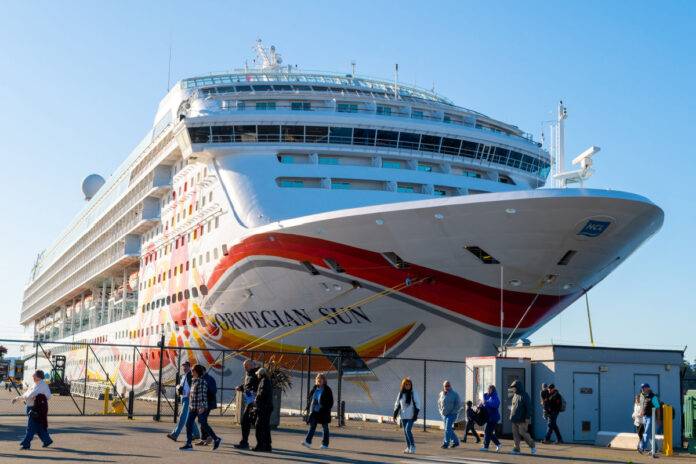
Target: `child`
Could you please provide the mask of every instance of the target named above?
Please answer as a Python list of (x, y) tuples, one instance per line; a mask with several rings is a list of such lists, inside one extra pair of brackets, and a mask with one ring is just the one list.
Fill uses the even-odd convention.
[(475, 429), (475, 413), (472, 408), (473, 404), (472, 401), (467, 401), (466, 404), (466, 419), (467, 417), (465, 433), (462, 439), (463, 442), (466, 442), (468, 434), (470, 433), (476, 438), (476, 443), (480, 443), (480, 438), (478, 434)]

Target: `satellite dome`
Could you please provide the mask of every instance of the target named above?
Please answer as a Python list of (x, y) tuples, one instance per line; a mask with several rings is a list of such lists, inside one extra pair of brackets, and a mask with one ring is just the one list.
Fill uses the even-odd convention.
[(82, 185), (82, 190), (86, 200), (91, 200), (100, 188), (104, 185), (105, 181), (104, 178), (97, 174), (90, 174), (83, 180)]

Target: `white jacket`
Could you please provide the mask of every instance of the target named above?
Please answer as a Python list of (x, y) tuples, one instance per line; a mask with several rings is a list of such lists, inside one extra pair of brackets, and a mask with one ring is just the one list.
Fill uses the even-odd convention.
[(31, 386), (22, 396), (27, 406), (33, 406), (36, 397), (40, 394), (45, 395), (47, 400), (51, 399), (51, 394), (49, 386), (45, 382), (44, 380), (40, 380), (39, 382)]
[(421, 409), (420, 401), (418, 395), (416, 391), (412, 391), (412, 399), (411, 403), (407, 405), (405, 396), (400, 393), (398, 394), (394, 405), (394, 409), (400, 406), (400, 418), (403, 420), (413, 419), (415, 408)]
[(640, 403), (634, 403), (634, 407), (632, 415), (633, 420), (636, 427), (640, 426), (643, 422), (642, 410), (641, 405)]

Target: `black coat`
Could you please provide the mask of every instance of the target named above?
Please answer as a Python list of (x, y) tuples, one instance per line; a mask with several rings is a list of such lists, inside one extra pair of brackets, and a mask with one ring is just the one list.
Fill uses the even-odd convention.
[(258, 385), (256, 398), (255, 403), (257, 410), (261, 413), (269, 413), (273, 411), (273, 389), (272, 382), (269, 377), (263, 376), (260, 380)]
[(318, 424), (329, 424), (331, 421), (331, 412), (334, 405), (334, 400), (332, 391), (328, 385), (324, 385), (322, 393), (319, 400), (320, 406), (319, 411), (314, 411), (315, 401), (314, 395), (317, 388), (316, 384), (309, 393), (307, 402), (308, 406), (307, 413), (310, 418), (313, 414)]
[(259, 381), (257, 374), (258, 368), (254, 367), (245, 372), (244, 380), (242, 384), (237, 387), (237, 390), (242, 391), (247, 391), (256, 392), (258, 387)]

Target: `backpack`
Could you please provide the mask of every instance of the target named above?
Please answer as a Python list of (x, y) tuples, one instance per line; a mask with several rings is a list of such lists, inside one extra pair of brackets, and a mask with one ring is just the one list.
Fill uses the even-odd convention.
[(564, 397), (562, 397), (559, 393), (559, 395), (561, 398), (561, 403), (560, 412), (562, 412), (566, 411), (566, 401)]
[(485, 407), (477, 407), (475, 413), (475, 417), (474, 421), (477, 425), (482, 426), (487, 423), (488, 419), (488, 413)]

